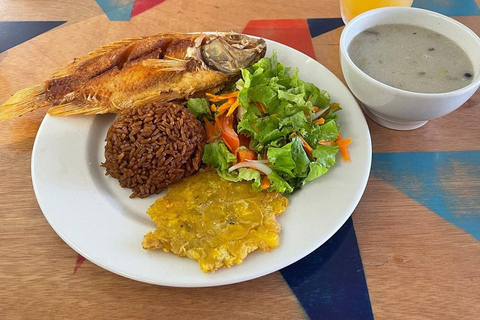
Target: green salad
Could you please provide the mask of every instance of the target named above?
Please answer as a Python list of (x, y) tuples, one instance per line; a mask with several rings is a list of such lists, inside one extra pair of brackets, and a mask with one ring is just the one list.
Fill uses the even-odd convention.
[(188, 104), (189, 110), (205, 123), (207, 143), (205, 147), (202, 162), (213, 166), (222, 178), (235, 182), (245, 180), (251, 181), (254, 189), (289, 193), (326, 173), (335, 163), (337, 154), (340, 150), (345, 160), (349, 160), (346, 148), (352, 139), (342, 139), (336, 113), (341, 109), (339, 105), (331, 102), (329, 94), (310, 83), (302, 81), (298, 76), (298, 70), (292, 71), (278, 61), (275, 53), (270, 57), (265, 57), (252, 66), (241, 70), (242, 77), (236, 82), (235, 87), (216, 95), (207, 94), (207, 98), (189, 99)]

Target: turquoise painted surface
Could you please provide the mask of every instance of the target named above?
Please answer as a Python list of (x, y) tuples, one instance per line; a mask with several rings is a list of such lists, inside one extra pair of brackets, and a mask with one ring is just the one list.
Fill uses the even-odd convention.
[(128, 21), (130, 20), (133, 7), (135, 0), (96, 0), (96, 1), (111, 21)]
[(470, 234), (480, 241), (480, 151), (460, 151), (458, 152), (423, 152), (401, 153), (374, 153), (372, 161), (372, 175), (395, 187), (411, 198), (417, 201), (446, 220)]
[(463, 16), (480, 15), (480, 9), (474, 0), (415, 0), (412, 5), (415, 7), (426, 9), (440, 13), (449, 16)]

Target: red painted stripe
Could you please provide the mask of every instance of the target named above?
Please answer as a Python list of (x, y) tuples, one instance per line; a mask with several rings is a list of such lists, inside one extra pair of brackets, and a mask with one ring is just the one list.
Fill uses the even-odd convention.
[(281, 20), (255, 20), (249, 21), (246, 27), (244, 28), (243, 33), (257, 36), (276, 41), (296, 49), (315, 59), (315, 54), (307, 21), (303, 19), (283, 19)]
[(161, 3), (165, 1), (166, 0), (136, 0), (134, 3), (131, 15), (131, 17), (133, 17), (148, 10)]

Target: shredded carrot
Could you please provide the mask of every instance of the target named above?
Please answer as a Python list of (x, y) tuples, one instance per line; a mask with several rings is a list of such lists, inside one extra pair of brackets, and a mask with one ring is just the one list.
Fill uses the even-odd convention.
[(216, 112), (217, 110), (217, 109), (215, 104), (211, 104), (210, 109), (212, 112)]
[(230, 93), (219, 95), (219, 97), (224, 98), (229, 98), (236, 97), (234, 98), (238, 97), (238, 96), (240, 92), (241, 91), (235, 91)]
[(207, 142), (211, 142), (216, 140), (220, 138), (220, 127), (218, 121), (216, 121), (213, 123), (209, 121), (207, 120), (209, 119), (204, 118), (205, 126), (205, 133), (206, 131), (205, 137)]
[(352, 140), (352, 138), (348, 138), (348, 139), (337, 140), (336, 142), (337, 144), (340, 148), (345, 147), (346, 147), (351, 144)]
[(261, 185), (261, 189), (264, 190), (270, 187), (271, 183), (268, 177), (269, 176), (265, 176), (262, 178)]
[(224, 103), (217, 108), (217, 112), (220, 114), (223, 114), (231, 105), (228, 101)]
[(325, 112), (320, 115), (320, 117), (324, 117), (323, 118), (327, 115), (333, 110), (339, 107), (340, 105), (337, 103), (333, 103)]
[(234, 103), (231, 105), (227, 114), (227, 116), (228, 116), (232, 115), (235, 110), (236, 110), (239, 105), (239, 102), (237, 98)]
[(214, 125), (209, 121), (205, 118), (204, 117), (205, 127), (205, 132), (206, 132), (205, 136), (207, 140), (213, 136), (214, 132)]
[(216, 95), (208, 93), (206, 95), (211, 102), (217, 102), (227, 100), (226, 102), (225, 102), (217, 108), (216, 108), (214, 104), (212, 104), (211, 109), (213, 111), (222, 114), (228, 110), (227, 115), (228, 116), (232, 115), (235, 110), (239, 106), (238, 95), (240, 91), (236, 91), (229, 93), (220, 95)]
[(256, 101), (254, 103), (260, 110), (263, 114), (267, 114), (268, 112), (267, 108), (265, 106), (262, 102)]
[(222, 114), (228, 110), (234, 103), (236, 100), (236, 98), (230, 98), (226, 101), (228, 102), (223, 103), (219, 108), (218, 106), (217, 113), (218, 111), (221, 115)]
[(333, 141), (325, 141), (321, 140), (323, 141), (319, 141), (319, 144), (326, 146), (333, 146), (337, 144)]
[(314, 161), (314, 158), (312, 153), (313, 149), (299, 133), (298, 136), (300, 139), (302, 143), (302, 145), (305, 151), (310, 159), (310, 160)]
[(314, 122), (320, 125), (321, 125), (325, 123), (325, 119), (324, 118), (320, 118), (314, 121)]
[(314, 161), (314, 158), (312, 153), (313, 149), (307, 142), (299, 133), (295, 132), (294, 132), (290, 135), (290, 139), (294, 137), (294, 136), (298, 136), (307, 155), (310, 159), (310, 160)]
[(304, 148), (308, 151), (310, 152), (314, 150), (313, 149), (304, 139), (299, 133), (298, 136), (300, 139)]
[(223, 100), (221, 99), (220, 99), (215, 95), (208, 93), (206, 93), (206, 95), (209, 101), (213, 102), (217, 102)]
[(346, 147), (344, 147), (339, 149), (343, 159), (345, 159), (343, 160), (349, 162), (351, 161), (348, 151)]
[(206, 95), (211, 102), (218, 102), (220, 101), (238, 97), (238, 95), (240, 91), (236, 91), (229, 93), (220, 95), (216, 95), (208, 93), (206, 93)]
[(339, 150), (344, 160), (349, 162), (351, 160), (350, 157), (347, 147), (351, 142), (352, 139), (351, 138), (347, 139), (344, 140), (340, 134), (338, 134), (336, 143), (339, 147)]
[(314, 112), (318, 112), (319, 110), (319, 108), (315, 106), (313, 106), (313, 108)]
[(222, 127), (221, 122), (221, 121), (220, 117), (216, 116), (215, 117), (215, 125), (219, 127), (220, 128)]
[(272, 114), (273, 117), (278, 117), (278, 114)]

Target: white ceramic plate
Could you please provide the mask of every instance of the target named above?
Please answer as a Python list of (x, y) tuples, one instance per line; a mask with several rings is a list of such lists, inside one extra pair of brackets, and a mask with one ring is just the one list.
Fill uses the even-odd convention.
[(158, 196), (151, 196), (145, 199), (129, 199), (130, 190), (121, 188), (116, 179), (105, 176), (105, 170), (99, 166), (104, 160), (105, 135), (116, 115), (57, 117), (46, 116), (41, 125), (34, 144), (32, 159), (32, 180), (38, 202), (47, 220), (60, 237), (77, 252), (95, 264), (120, 275), (139, 281), (166, 286), (197, 287), (223, 285), (249, 280), (274, 272), (295, 262), (312, 252), (329, 239), (347, 220), (357, 205), (365, 189), (371, 166), (371, 142), (368, 127), (360, 108), (348, 90), (336, 76), (316, 61), (293, 49), (272, 41), (267, 41), (269, 55), (276, 49), (279, 61), (290, 67), (298, 67), (301, 78), (329, 92), (333, 101), (339, 102), (344, 110), (338, 112), (343, 137), (353, 137), (353, 142), (349, 148), (352, 161), (347, 164), (338, 155), (337, 163), (328, 173), (289, 197), (290, 204), (285, 213), (278, 219), (282, 227), (279, 247), (269, 252), (257, 251), (249, 255), (242, 264), (210, 274), (203, 273), (195, 261), (159, 251), (145, 251), (141, 245), (144, 234), (156, 227), (145, 212)]

